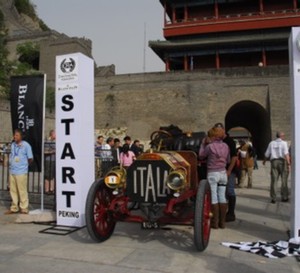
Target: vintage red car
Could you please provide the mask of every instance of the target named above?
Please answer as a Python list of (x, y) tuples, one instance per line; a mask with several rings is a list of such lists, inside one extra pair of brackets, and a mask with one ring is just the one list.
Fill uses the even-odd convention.
[[(151, 137), (152, 149), (138, 157), (136, 161), (127, 169), (117, 166), (108, 171), (104, 178), (94, 182), (89, 191), (86, 203), (86, 220), (88, 232), (93, 240), (100, 242), (107, 240), (113, 234), (116, 222), (136, 222), (141, 224), (143, 228), (158, 228), (165, 225), (190, 225), (194, 227), (194, 243), (198, 251), (204, 251), (208, 245), (210, 236), (211, 200), (211, 193), (209, 183), (204, 179), (200, 180), (199, 164), (196, 152), (199, 148), (204, 133), (184, 134), (177, 136), (165, 130), (160, 130), (153, 133)], [(139, 210), (132, 209), (135, 204), (138, 206)]]

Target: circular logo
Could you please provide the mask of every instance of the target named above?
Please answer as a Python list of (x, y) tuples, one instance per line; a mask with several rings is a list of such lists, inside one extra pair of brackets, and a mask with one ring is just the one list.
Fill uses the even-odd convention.
[(60, 67), (62, 72), (64, 73), (68, 73), (72, 72), (75, 68), (76, 64), (75, 60), (72, 58), (65, 58), (61, 63)]

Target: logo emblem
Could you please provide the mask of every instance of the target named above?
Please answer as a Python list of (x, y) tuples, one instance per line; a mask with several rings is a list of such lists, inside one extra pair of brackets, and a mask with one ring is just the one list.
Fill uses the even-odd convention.
[(76, 64), (75, 60), (72, 58), (68, 58), (64, 59), (61, 63), (60, 67), (62, 72), (65, 73), (72, 73), (70, 72), (74, 71)]

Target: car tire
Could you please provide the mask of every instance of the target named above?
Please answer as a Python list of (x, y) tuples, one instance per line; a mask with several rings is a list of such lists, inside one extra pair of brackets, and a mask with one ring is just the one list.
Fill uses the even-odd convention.
[(211, 213), (211, 191), (210, 186), (207, 180), (201, 180), (198, 187), (196, 198), (195, 206), (194, 225), (194, 243), (198, 251), (203, 252), (207, 247), (209, 242), (211, 225), (210, 227)]
[(96, 242), (101, 242), (105, 241), (110, 238), (113, 233), (115, 228), (116, 222), (112, 214), (108, 210), (110, 204), (113, 198), (112, 190), (107, 187), (102, 179), (93, 183), (88, 193), (86, 204), (85, 213), (87, 230), (91, 238)]

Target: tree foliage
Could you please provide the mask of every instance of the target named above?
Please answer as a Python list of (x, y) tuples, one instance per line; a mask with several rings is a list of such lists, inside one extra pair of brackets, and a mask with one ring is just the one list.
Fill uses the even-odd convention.
[[(13, 76), (31, 75), (40, 74), (38, 70), (39, 56), (39, 48), (38, 44), (31, 42), (27, 42), (17, 45), (17, 53), (20, 59), (13, 61), (9, 61), (7, 57), (8, 57), (8, 51), (6, 47), (7, 30), (6, 30), (3, 13), (0, 8), (0, 95), (4, 96), (9, 99), (10, 91), (10, 77)], [(35, 7), (31, 4), (29, 0), (16, 0), (15, 4), (19, 12), (26, 14), (34, 19), (38, 19), (40, 23), (44, 24), (44, 30), (48, 30), (48, 28), (37, 16), (35, 12)], [(51, 110), (53, 110), (55, 106), (55, 92), (54, 88), (47, 88), (46, 102), (46, 106)]]
[(29, 65), (30, 68), (33, 69), (38, 70), (39, 68), (39, 58), (40, 54), (39, 45), (35, 43), (31, 42), (24, 42), (26, 43), (19, 44), (16, 49), (19, 56), (19, 60), (21, 63)]

